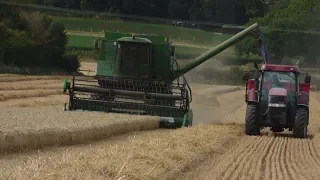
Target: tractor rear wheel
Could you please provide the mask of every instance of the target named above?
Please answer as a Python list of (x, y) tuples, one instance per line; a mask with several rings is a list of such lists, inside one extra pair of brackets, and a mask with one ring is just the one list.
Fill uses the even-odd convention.
[(247, 135), (260, 135), (260, 128), (257, 116), (257, 105), (249, 104), (247, 106), (245, 120), (245, 130)]
[(296, 111), (295, 122), (294, 121), (293, 136), (296, 138), (307, 138), (308, 132), (308, 121), (309, 113), (307, 109), (306, 108), (298, 107)]

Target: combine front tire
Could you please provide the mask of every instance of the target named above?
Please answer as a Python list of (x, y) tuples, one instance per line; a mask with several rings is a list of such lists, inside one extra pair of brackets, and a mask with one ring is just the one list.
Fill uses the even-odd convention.
[(308, 132), (308, 122), (309, 114), (308, 110), (305, 108), (298, 107), (296, 111), (295, 121), (294, 124), (293, 133), (293, 137), (298, 138), (307, 138)]
[(247, 107), (246, 111), (245, 124), (245, 131), (247, 135), (260, 135), (260, 128), (257, 116), (257, 107), (256, 105), (248, 104)]

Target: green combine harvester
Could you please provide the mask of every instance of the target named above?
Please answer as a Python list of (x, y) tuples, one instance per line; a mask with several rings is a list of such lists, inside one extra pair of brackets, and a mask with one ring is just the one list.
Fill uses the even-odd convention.
[(135, 114), (156, 116), (160, 116), (160, 128), (178, 128), (182, 126), (192, 126), (193, 114), (190, 104), (192, 100), (192, 93), (184, 74), (188, 72), (204, 62), (247, 36), (251, 35), (256, 38), (259, 38), (259, 31), (258, 24), (255, 23), (197, 58), (192, 62), (180, 68), (175, 58), (175, 49), (168, 37), (157, 35), (137, 35), (133, 34), (105, 32), (105, 37), (101, 42), (99, 58), (97, 62), (97, 74), (93, 76), (80, 75), (74, 74), (73, 78), (70, 83), (65, 79), (64, 86), (64, 92), (69, 94), (69, 105), (65, 104), (65, 110), (101, 111), (105, 112)]

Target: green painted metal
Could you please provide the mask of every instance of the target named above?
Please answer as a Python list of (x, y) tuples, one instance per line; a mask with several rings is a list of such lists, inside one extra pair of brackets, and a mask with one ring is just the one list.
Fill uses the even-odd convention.
[(116, 57), (117, 46), (123, 42), (130, 42), (139, 44), (140, 43), (148, 43), (152, 44), (153, 54), (151, 58), (152, 63), (152, 68), (151, 70), (153, 79), (161, 79), (170, 80), (171, 64), (169, 37), (160, 35), (155, 35), (137, 34), (133, 39), (132, 34), (128, 33), (105, 32), (105, 37), (101, 43), (101, 48), (99, 53), (99, 57), (97, 65), (97, 75), (102, 76), (111, 76), (114, 74)]
[(66, 78), (64, 81), (64, 86), (63, 90), (64, 94), (69, 88), (70, 90), (70, 84)]
[(106, 76), (112, 76), (114, 71), (115, 61), (116, 44), (114, 41), (107, 40), (103, 40), (101, 43), (101, 47), (97, 64), (97, 75)]
[(189, 109), (188, 113), (184, 114), (183, 123), (182, 121), (182, 126), (192, 126), (193, 120), (193, 113), (192, 109)]

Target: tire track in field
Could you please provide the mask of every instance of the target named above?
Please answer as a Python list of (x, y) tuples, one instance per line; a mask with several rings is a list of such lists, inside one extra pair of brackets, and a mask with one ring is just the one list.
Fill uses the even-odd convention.
[[(298, 140), (299, 139), (291, 139), (293, 140), (289, 141), (291, 145), (290, 149), (291, 153), (291, 163), (294, 165), (295, 169), (295, 176), (299, 178), (297, 179), (306, 179), (305, 175), (302, 172), (303, 169), (304, 171), (303, 165), (303, 161), (300, 160), (303, 159), (301, 156), (299, 148), (300, 144)], [(297, 162), (298, 160), (298, 164)], [(300, 173), (297, 173), (298, 172)]]
[(317, 166), (320, 166), (320, 162), (315, 160), (316, 159), (320, 159), (318, 152), (317, 152), (313, 142), (310, 140), (308, 140), (309, 144), (308, 142), (309, 149), (311, 149), (310, 154), (312, 158)]
[(233, 178), (237, 177), (241, 170), (241, 165), (244, 163), (245, 159), (244, 157), (248, 156), (251, 152), (252, 151), (256, 150), (259, 147), (256, 145), (262, 142), (258, 140), (260, 139), (254, 139), (252, 144), (249, 144), (245, 149), (244, 147), (242, 152), (240, 153), (245, 155), (244, 156), (240, 156), (234, 157), (237, 159), (233, 159), (233, 161), (228, 169), (229, 169), (234, 172), (231, 174), (226, 172), (222, 172), (221, 177), (221, 179), (226, 180), (231, 179), (235, 179)]
[[(237, 164), (235, 163), (241, 161), (241, 156), (237, 156), (237, 154), (242, 154), (246, 153), (246, 150), (254, 149), (254, 148), (256, 144), (248, 141), (243, 141), (245, 142), (240, 143), (242, 148), (236, 147), (233, 148), (231, 152), (230, 150), (230, 154), (225, 154), (227, 155), (221, 158), (223, 158), (221, 162), (219, 162), (219, 165), (215, 166), (213, 170), (212, 168), (212, 172), (216, 172), (213, 177), (220, 179), (224, 179), (228, 177), (229, 176), (228, 171), (229, 168), (231, 171), (235, 169)], [(257, 138), (251, 138), (251, 141), (254, 142), (258, 140)]]
[(283, 157), (279, 160), (281, 160), (281, 169), (285, 174), (284, 173), (285, 178), (286, 176), (293, 180), (296, 179), (294, 175), (294, 171), (289, 165), (288, 160), (289, 162), (289, 157), (287, 151), (288, 153), (288, 147), (287, 145), (288, 139), (289, 138), (285, 137), (281, 139), (281, 152), (280, 157)]
[[(310, 98), (310, 120), (309, 131), (311, 136), (307, 139), (297, 139), (292, 137), (292, 132), (274, 133), (268, 132), (268, 129), (263, 130), (261, 136), (245, 136), (239, 137), (239, 141), (226, 151), (219, 157), (215, 159), (209, 159), (208, 163), (198, 166), (194, 172), (195, 173), (187, 173), (191, 178), (186, 176), (182, 179), (203, 179), (201, 180), (227, 179), (234, 180), (232, 179), (277, 180), (285, 180), (316, 179), (320, 179), (320, 156), (318, 148), (320, 129), (320, 124), (317, 118), (320, 114), (318, 109), (320, 102), (319, 93), (313, 91)], [(234, 122), (241, 122), (242, 125), (244, 118), (241, 114), (241, 117), (236, 117)], [(205, 165), (209, 165), (205, 170), (201, 171), (201, 170)]]
[[(252, 142), (255, 144), (254, 148), (247, 150), (247, 153), (242, 157), (242, 161), (238, 163), (232, 171), (235, 173), (231, 174), (230, 175), (223, 179), (229, 179), (234, 180), (242, 177), (244, 172), (251, 169), (250, 168), (254, 164), (248, 161), (244, 158), (255, 154), (252, 153), (255, 151), (261, 151), (264, 146), (261, 146), (261, 144), (265, 145), (266, 143), (267, 142), (262, 140), (264, 139), (258, 138), (254, 138), (257, 140)], [(246, 175), (245, 179), (252, 179), (252, 175), (250, 172)], [(254, 156), (250, 157), (253, 158), (257, 158)], [(229, 176), (232, 175), (231, 177)]]
[[(312, 143), (310, 140), (306, 140), (308, 141), (303, 141), (303, 147), (302, 145), (303, 149), (302, 150), (304, 151), (307, 156), (306, 155), (307, 159), (308, 162), (310, 162), (306, 164), (306, 168), (313, 173), (311, 168), (310, 167), (319, 167), (319, 164), (318, 166), (317, 162), (312, 155), (312, 153), (313, 149), (311, 149), (309, 144)], [(320, 179), (320, 178), (319, 174), (315, 173), (314, 175), (315, 175), (317, 179)], [(309, 168), (308, 168), (308, 164), (309, 166)], [(302, 157), (304, 157), (303, 155)]]
[(303, 179), (320, 179), (320, 172), (319, 174), (320, 167), (319, 165), (320, 161), (314, 155), (315, 150), (312, 146), (312, 141), (304, 139), (294, 139), (290, 137), (282, 137), (284, 136), (272, 137), (264, 136), (260, 137), (247, 137), (240, 142), (235, 148), (225, 153), (226, 154), (221, 161), (219, 161), (205, 179), (233, 180), (240, 179), (250, 179), (254, 180), (258, 179), (263, 180), (279, 180), (294, 179), (298, 180)]
[[(263, 150), (261, 154), (256, 154), (257, 160), (257, 164), (255, 164), (255, 168), (252, 169), (252, 172), (254, 172), (254, 178), (252, 179), (261, 179), (261, 174), (263, 173), (266, 166), (266, 158), (272, 146), (273, 141), (270, 139), (266, 141), (266, 145), (265, 145)], [(244, 172), (241, 177), (246, 176), (246, 175)]]

